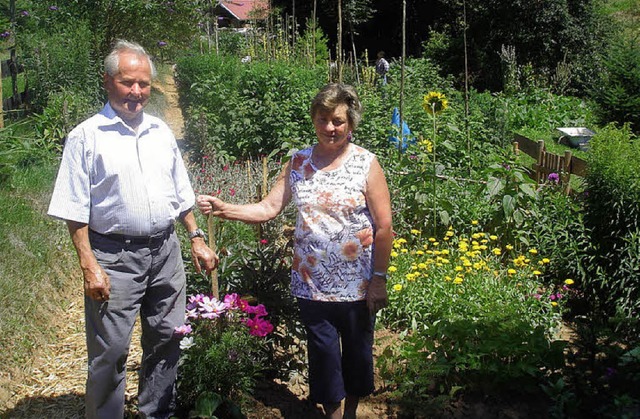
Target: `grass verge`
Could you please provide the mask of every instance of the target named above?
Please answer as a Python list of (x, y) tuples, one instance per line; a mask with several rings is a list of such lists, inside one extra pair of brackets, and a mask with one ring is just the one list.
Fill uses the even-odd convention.
[(67, 303), (69, 287), (76, 286), (75, 258), (65, 225), (47, 216), (46, 212), (58, 165), (55, 159), (39, 165), (23, 168), (15, 172), (10, 183), (0, 187), (0, 201), (4, 203), (0, 208), (0, 331), (0, 364), (2, 368), (0, 375), (0, 407), (10, 396), (10, 384), (29, 370), (34, 352), (52, 338), (56, 322)]

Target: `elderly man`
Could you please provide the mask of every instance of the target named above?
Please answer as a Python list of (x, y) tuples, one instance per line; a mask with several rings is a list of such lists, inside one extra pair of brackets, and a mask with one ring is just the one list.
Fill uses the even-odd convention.
[(86, 386), (86, 418), (122, 418), (124, 414), (125, 368), (135, 319), (140, 312), (143, 350), (139, 389), (139, 412), (144, 418), (169, 418), (175, 411), (175, 384), (179, 354), (179, 341), (173, 336), (174, 328), (184, 323), (185, 301), (185, 275), (179, 241), (174, 230), (174, 222), (179, 219), (188, 232), (191, 243), (191, 254), (196, 270), (209, 272), (217, 266), (218, 258), (206, 245), (203, 232), (198, 228), (192, 210), (195, 198), (181, 155), (172, 132), (164, 122), (143, 112), (151, 94), (151, 82), (156, 73), (151, 59), (139, 44), (119, 40), (105, 60), (104, 86), (108, 95), (108, 102), (100, 112), (77, 126), (68, 136), (48, 213), (52, 216), (65, 220), (78, 256), (84, 280), (86, 334), (88, 354), (88, 376)]

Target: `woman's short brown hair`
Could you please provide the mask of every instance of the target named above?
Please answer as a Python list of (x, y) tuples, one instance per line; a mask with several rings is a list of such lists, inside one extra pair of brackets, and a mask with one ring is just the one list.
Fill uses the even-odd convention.
[(338, 83), (330, 83), (323, 87), (318, 93), (312, 101), (310, 111), (313, 120), (319, 111), (334, 111), (339, 105), (346, 104), (348, 108), (347, 115), (351, 128), (355, 130), (361, 119), (362, 115), (362, 105), (359, 99), (356, 91), (352, 86)]

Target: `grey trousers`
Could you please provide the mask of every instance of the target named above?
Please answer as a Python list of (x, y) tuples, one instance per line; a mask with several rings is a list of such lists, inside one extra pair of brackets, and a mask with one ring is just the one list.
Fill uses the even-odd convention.
[(166, 238), (142, 244), (113, 239), (90, 232), (91, 245), (99, 263), (110, 277), (112, 294), (107, 302), (97, 302), (85, 296), (85, 320), (88, 357), (88, 371), (85, 400), (86, 418), (117, 419), (124, 417), (126, 365), (135, 320), (139, 312), (142, 326), (142, 354), (138, 396), (140, 415), (144, 418), (169, 418), (175, 411), (175, 383), (180, 352), (178, 339), (173, 336), (174, 328), (183, 324), (185, 317), (185, 276), (179, 241), (174, 231)]

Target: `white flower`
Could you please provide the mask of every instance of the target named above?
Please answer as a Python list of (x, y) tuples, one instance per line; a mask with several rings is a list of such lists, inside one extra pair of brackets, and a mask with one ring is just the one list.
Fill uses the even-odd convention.
[(193, 337), (185, 337), (180, 341), (180, 345), (179, 345), (181, 350), (186, 350), (194, 346), (195, 345)]

